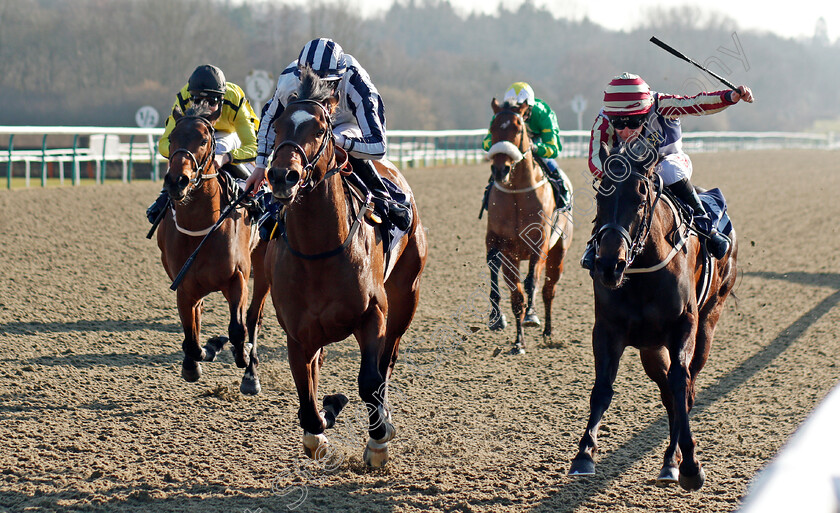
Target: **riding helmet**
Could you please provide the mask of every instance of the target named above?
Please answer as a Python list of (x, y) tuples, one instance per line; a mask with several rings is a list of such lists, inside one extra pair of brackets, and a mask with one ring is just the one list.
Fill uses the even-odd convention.
[(653, 98), (648, 84), (637, 75), (625, 72), (611, 80), (604, 92), (604, 113), (609, 116), (630, 116), (648, 113), (653, 105)]
[(531, 86), (524, 82), (517, 82), (512, 84), (505, 93), (502, 102), (511, 105), (519, 105), (526, 102), (529, 106), (535, 105), (535, 97), (534, 92)]
[(327, 38), (318, 38), (310, 41), (302, 49), (298, 58), (298, 69), (308, 66), (323, 80), (339, 80), (344, 74), (346, 70), (346, 61), (343, 50), (339, 44), (332, 40)]
[(197, 67), (190, 77), (188, 83), (188, 89), (192, 95), (194, 93), (199, 96), (224, 95), (226, 91), (226, 82), (225, 77), (221, 69), (212, 65), (206, 64)]

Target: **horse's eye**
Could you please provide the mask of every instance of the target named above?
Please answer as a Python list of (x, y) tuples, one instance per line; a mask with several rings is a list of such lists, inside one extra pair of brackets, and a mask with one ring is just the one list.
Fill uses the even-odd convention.
[(317, 135), (318, 137), (323, 136), (326, 132), (326, 130), (322, 128), (318, 130)]

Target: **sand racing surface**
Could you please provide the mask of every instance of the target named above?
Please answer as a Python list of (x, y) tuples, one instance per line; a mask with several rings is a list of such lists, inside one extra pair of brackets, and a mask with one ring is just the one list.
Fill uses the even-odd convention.
[[(345, 512), (609, 512), (734, 511), (759, 470), (765, 467), (806, 416), (840, 378), (840, 236), (837, 192), (840, 186), (836, 152), (793, 150), (692, 155), (697, 186), (722, 188), (740, 241), (739, 280), (725, 307), (707, 366), (698, 378), (699, 393), (690, 421), (708, 480), (698, 493), (654, 484), (668, 439), (667, 418), (656, 387), (643, 373), (636, 349), (626, 351), (619, 369), (615, 397), (603, 420), (595, 477), (573, 478), (566, 474), (586, 422), (594, 371), (591, 341), (593, 315), (592, 279), (577, 265), (594, 215), (585, 198), (576, 201), (575, 234), (555, 301), (553, 342), (543, 345), (538, 328), (527, 328), (527, 354), (508, 356), (514, 331), (490, 332), (478, 311), (486, 308), (485, 221), (476, 218), (489, 171), (487, 164), (406, 170), (428, 232), (429, 258), (421, 283), (421, 305), (404, 341), (392, 383), (393, 420), (398, 430), (386, 469), (368, 470), (360, 459), (367, 437), (358, 390), (359, 350), (353, 338), (328, 346), (319, 395), (341, 392), (351, 398), (336, 427), (327, 432), (336, 450), (329, 465), (317, 465), (303, 457), (295, 391), (289, 369), (284, 337), (269, 300), (260, 341), (262, 395), (243, 398), (238, 387), (242, 375), (227, 348), (215, 362), (204, 363), (201, 381), (187, 384), (180, 376), (182, 334), (175, 303), (155, 242), (146, 239), (145, 209), (161, 189), (159, 182), (0, 191), (0, 441), (0, 511)], [(217, 292), (206, 299), (201, 338), (227, 334), (227, 305)], [(579, 191), (589, 188), (583, 159), (559, 161)], [(511, 318), (509, 296), (503, 291), (503, 311)]]

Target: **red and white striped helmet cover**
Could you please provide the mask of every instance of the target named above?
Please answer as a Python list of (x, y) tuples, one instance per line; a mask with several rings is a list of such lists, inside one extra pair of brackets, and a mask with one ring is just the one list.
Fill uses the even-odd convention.
[(612, 79), (604, 92), (604, 113), (609, 116), (628, 116), (647, 113), (653, 105), (653, 99), (648, 84), (638, 76), (626, 72)]

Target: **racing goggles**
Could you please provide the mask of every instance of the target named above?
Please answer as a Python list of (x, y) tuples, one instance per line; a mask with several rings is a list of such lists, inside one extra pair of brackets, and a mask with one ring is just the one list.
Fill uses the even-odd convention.
[(641, 114), (642, 115), (624, 116), (618, 116), (610, 117), (610, 122), (616, 130), (622, 130), (626, 128), (633, 129), (639, 129), (644, 123), (647, 115)]

